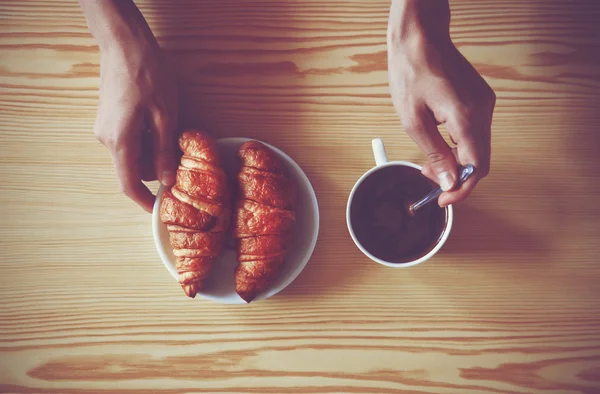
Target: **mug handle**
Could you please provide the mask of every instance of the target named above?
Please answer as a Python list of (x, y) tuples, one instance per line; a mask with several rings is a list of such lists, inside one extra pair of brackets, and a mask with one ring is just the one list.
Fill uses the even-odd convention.
[(376, 138), (372, 140), (372, 147), (375, 160), (376, 164), (376, 166), (380, 166), (388, 162), (388, 159), (383, 142), (381, 138)]

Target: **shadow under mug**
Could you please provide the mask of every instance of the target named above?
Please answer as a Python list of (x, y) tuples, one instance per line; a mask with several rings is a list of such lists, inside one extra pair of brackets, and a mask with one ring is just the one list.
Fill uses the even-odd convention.
[(390, 267), (398, 268), (414, 266), (428, 260), (436, 254), (444, 245), (450, 234), (453, 222), (453, 209), (452, 205), (446, 206), (446, 221), (444, 229), (440, 238), (433, 248), (426, 254), (414, 260), (402, 263), (397, 263), (383, 260), (375, 256), (368, 251), (364, 247), (357, 238), (351, 222), (351, 211), (352, 205), (356, 191), (360, 184), (373, 174), (383, 168), (393, 166), (400, 166), (411, 167), (421, 171), (422, 166), (406, 161), (388, 161), (387, 155), (385, 149), (382, 139), (377, 138), (372, 140), (372, 145), (376, 166), (371, 169), (361, 176), (354, 186), (351, 192), (347, 203), (346, 218), (348, 229), (353, 240), (356, 245), (361, 251), (364, 254), (372, 260), (380, 264)]

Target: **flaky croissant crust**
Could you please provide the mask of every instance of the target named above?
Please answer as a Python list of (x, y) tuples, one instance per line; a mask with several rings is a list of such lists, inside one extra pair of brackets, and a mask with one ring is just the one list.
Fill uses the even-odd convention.
[(234, 225), (233, 234), (237, 241), (238, 265), (236, 269), (236, 291), (245, 302), (250, 302), (259, 294), (267, 289), (278, 276), (283, 265), (285, 256), (292, 241), (295, 222), (296, 186), (287, 173), (284, 164), (277, 154), (259, 141), (250, 141), (241, 146), (238, 153), (242, 165), (237, 176), (238, 184), (238, 193), (234, 209)]
[(175, 256), (179, 282), (187, 295), (193, 298), (203, 287), (223, 246), (224, 236), (229, 226), (231, 214), (231, 198), (226, 175), (221, 166), (221, 160), (214, 140), (206, 133), (196, 130), (187, 130), (179, 137), (179, 146), (183, 153), (177, 172), (175, 185), (163, 193), (159, 212), (161, 221), (166, 224), (169, 232), (169, 240)]

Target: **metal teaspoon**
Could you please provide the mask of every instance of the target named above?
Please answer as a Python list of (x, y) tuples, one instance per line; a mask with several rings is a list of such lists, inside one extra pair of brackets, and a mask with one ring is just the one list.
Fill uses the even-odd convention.
[[(412, 215), (419, 209), (432, 201), (436, 200), (443, 191), (442, 191), (441, 187), (438, 187), (432, 191), (422, 198), (409, 206), (409, 211)], [(475, 169), (472, 164), (467, 164), (469, 165), (459, 167), (459, 178), (457, 186), (463, 183), (473, 174)]]

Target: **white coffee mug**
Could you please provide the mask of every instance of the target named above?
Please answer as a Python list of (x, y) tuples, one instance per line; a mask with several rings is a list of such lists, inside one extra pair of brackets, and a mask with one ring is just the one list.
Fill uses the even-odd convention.
[(374, 173), (383, 168), (393, 166), (402, 166), (411, 167), (421, 171), (422, 167), (414, 163), (403, 161), (388, 161), (387, 155), (385, 149), (382, 139), (378, 138), (372, 140), (372, 145), (376, 166), (371, 169), (361, 176), (353, 188), (348, 199), (346, 214), (347, 225), (351, 236), (357, 247), (368, 257), (372, 260), (383, 265), (396, 268), (413, 266), (419, 264), (428, 260), (432, 257), (442, 248), (449, 236), (452, 227), (453, 219), (453, 209), (452, 205), (446, 206), (446, 223), (441, 237), (431, 251), (415, 260), (402, 263), (396, 263), (383, 260), (373, 255), (363, 247), (357, 238), (353, 229), (351, 221), (351, 209), (355, 193), (360, 184)]

